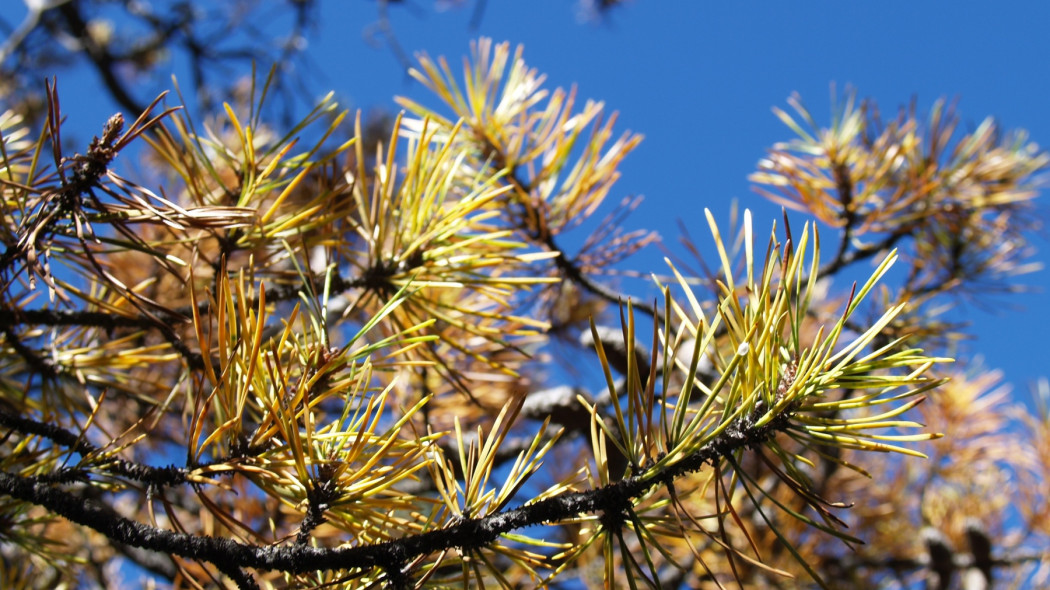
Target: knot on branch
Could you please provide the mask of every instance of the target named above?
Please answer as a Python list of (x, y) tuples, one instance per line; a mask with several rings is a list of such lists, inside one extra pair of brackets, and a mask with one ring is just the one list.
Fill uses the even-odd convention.
[(242, 431), (236, 438), (231, 441), (230, 446), (229, 459), (235, 459), (254, 458), (266, 451), (271, 447), (271, 442), (268, 438), (262, 442), (255, 444), (251, 444), (251, 437)]
[(407, 274), (424, 265), (424, 255), (422, 249), (417, 249), (404, 259), (395, 258), (384, 260), (378, 260), (363, 271), (359, 282), (365, 288), (385, 296), (390, 296), (400, 289), (393, 282), (394, 277)]
[(391, 544), (385, 548), (386, 550), (377, 559), (377, 567), (383, 570), (388, 582), (385, 587), (401, 590), (414, 587), (411, 578), (405, 571), (405, 565), (408, 560), (408, 555), (403, 546), (398, 544)]
[(631, 496), (624, 486), (611, 484), (600, 491), (601, 495), (599, 502), (600, 511), (599, 521), (605, 530), (617, 532), (621, 531), (625, 523), (630, 520), (634, 506), (631, 501)]
[(120, 461), (114, 470), (121, 475), (136, 480), (148, 483), (152, 486), (159, 488), (168, 487), (183, 484), (188, 480), (185, 468), (172, 465), (161, 467), (156, 467), (135, 463)]

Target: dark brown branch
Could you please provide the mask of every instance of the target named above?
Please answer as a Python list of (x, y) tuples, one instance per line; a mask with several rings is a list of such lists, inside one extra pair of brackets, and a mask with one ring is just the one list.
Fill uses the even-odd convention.
[[(565, 255), (564, 249), (559, 246), (554, 236), (548, 231), (531, 230), (526, 222), (522, 221), (518, 228), (526, 234), (531, 240), (552, 252), (557, 252), (554, 263), (564, 276), (588, 292), (612, 304), (620, 305), (623, 301), (623, 294), (614, 291), (592, 280), (574, 260)], [(523, 194), (529, 194), (531, 190), (530, 184), (521, 179), (517, 170), (513, 170), (507, 177), (518, 193)], [(661, 316), (656, 307), (639, 301), (632, 303), (633, 308), (651, 317), (657, 322), (661, 322)], [(503, 166), (503, 160), (495, 146), (488, 146), (490, 155), (495, 158), (497, 166)]]
[(10, 327), (4, 327), (3, 332), (5, 340), (26, 363), (33, 372), (40, 375), (44, 378), (53, 378), (58, 375), (58, 371), (51, 361), (41, 356), (24, 344), (18, 336)]
[[(0, 411), (0, 426), (26, 434), (43, 437), (84, 457), (98, 452), (99, 448), (82, 437), (54, 424), (40, 422)], [(162, 467), (153, 467), (121, 459), (110, 459), (104, 468), (109, 473), (150, 484), (156, 487), (163, 487), (182, 484), (188, 482), (186, 469), (174, 466)], [(88, 473), (81, 469), (71, 469), (83, 476), (73, 479), (86, 479)]]
[[(0, 426), (25, 434), (43, 437), (82, 456), (86, 457), (99, 451), (98, 447), (72, 432), (54, 424), (40, 422), (27, 418), (13, 415), (0, 409)], [(189, 469), (176, 466), (156, 467), (122, 459), (110, 459), (102, 468), (109, 474), (123, 477), (144, 483), (154, 488), (169, 487), (189, 483)], [(66, 468), (64, 471), (39, 478), (57, 481), (83, 481), (88, 479), (88, 471), (80, 468)], [(259, 448), (247, 448), (233, 457), (223, 458), (198, 465), (200, 467), (215, 464), (223, 464), (237, 457), (248, 457), (265, 449)], [(233, 473), (234, 469), (226, 471), (214, 471), (213, 474)]]
[(414, 557), (452, 548), (464, 550), (480, 549), (495, 541), (501, 534), (527, 527), (563, 521), (587, 513), (618, 515), (630, 507), (630, 501), (643, 495), (654, 487), (668, 484), (678, 478), (719, 462), (720, 458), (741, 449), (758, 445), (788, 425), (788, 415), (781, 416), (761, 427), (742, 425), (726, 429), (719, 437), (698, 451), (664, 469), (641, 476), (627, 478), (594, 490), (564, 494), (480, 518), (466, 518), (446, 528), (374, 545), (326, 549), (304, 545), (257, 547), (222, 538), (198, 536), (162, 530), (113, 514), (97, 502), (28, 478), (0, 472), (0, 493), (38, 505), (77, 524), (91, 528), (119, 543), (215, 564), (225, 573), (241, 567), (297, 573), (320, 570), (374, 568), (396, 571)]
[[(179, 338), (170, 325), (159, 323), (156, 319), (144, 317), (132, 317), (110, 313), (81, 310), (73, 311), (46, 309), (14, 310), (7, 309), (0, 309), (0, 329), (4, 330), (13, 346), (18, 347), (10, 334), (10, 328), (16, 325), (36, 325), (92, 327), (110, 331), (117, 328), (132, 328), (144, 330), (157, 329), (161, 335), (186, 362), (189, 367), (198, 370), (203, 369), (205, 361), (201, 354), (193, 351)], [(51, 374), (55, 372), (54, 366), (48, 373), (44, 367), (33, 366), (45, 374)], [(174, 318), (188, 319), (173, 312), (168, 312)]]
[[(819, 269), (819, 277), (827, 277), (854, 263), (869, 259), (878, 254), (894, 247), (900, 240), (911, 235), (911, 229), (907, 230), (899, 230), (886, 236), (882, 241), (853, 250), (848, 249), (849, 238), (844, 234), (839, 251), (833, 260)], [(807, 277), (802, 277), (804, 282)]]
[[(565, 255), (552, 236), (547, 236), (543, 244), (552, 251), (559, 252), (554, 259), (555, 264), (564, 274), (568, 278), (588, 292), (610, 303), (619, 304), (623, 301), (623, 295), (612, 290), (590, 279), (576, 263)], [(659, 321), (660, 315), (656, 308), (649, 304), (639, 301), (632, 303), (633, 308)]]
[(156, 324), (144, 318), (124, 316), (106, 312), (57, 310), (53, 309), (28, 309), (22, 310), (0, 309), (0, 328), (8, 328), (18, 325), (75, 326), (82, 327), (93, 327), (109, 331), (122, 327), (144, 329), (154, 328)]
[[(897, 572), (920, 572), (931, 568), (929, 556), (904, 557), (866, 558), (851, 554), (842, 556), (838, 555), (821, 557), (821, 561), (838, 571), (849, 572), (857, 569), (882, 570)], [(986, 568), (990, 571), (994, 568), (1012, 568), (1029, 563), (1038, 563), (1046, 560), (1047, 556), (1040, 553), (1015, 553), (993, 558), (980, 564), (972, 555), (956, 552), (950, 556), (951, 562), (950, 567), (956, 571), (964, 571), (970, 568)]]

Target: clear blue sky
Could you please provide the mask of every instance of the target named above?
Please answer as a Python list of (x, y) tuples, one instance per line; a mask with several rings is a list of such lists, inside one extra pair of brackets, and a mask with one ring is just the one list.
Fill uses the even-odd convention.
[[(473, 6), (435, 12), (431, 0), (414, 0), (408, 10), (400, 3), (390, 8), (394, 31), (405, 51), (447, 56), (456, 69), (472, 38), (482, 35), (525, 45), (526, 62), (547, 74), (549, 87), (579, 85), (579, 99), (593, 98), (620, 112), (620, 127), (645, 134), (645, 142), (626, 162), (612, 200), (634, 193), (647, 197), (628, 225), (657, 229), (673, 249), (677, 241), (676, 219), (682, 219), (702, 244), (709, 244), (701, 210), (708, 206), (723, 220), (733, 198), (754, 211), (757, 230), (779, 218), (779, 209), (752, 193), (747, 177), (769, 146), (792, 135), (769, 111), (796, 90), (820, 121), (828, 122), (830, 85), (855, 87), (861, 97), (873, 97), (887, 114), (916, 97), (922, 111), (940, 97), (958, 98), (964, 127), (976, 125), (988, 115), (995, 115), (1006, 128), (1027, 128), (1034, 140), (1050, 147), (1050, 34), (1050, 3), (963, 0), (952, 2), (764, 2), (636, 1), (612, 12), (604, 23), (579, 23), (577, 3), (569, 0), (489, 1), (479, 30), (469, 29)], [(307, 48), (320, 76), (309, 76), (318, 96), (334, 89), (348, 107), (396, 109), (391, 97), (401, 93), (436, 105), (421, 86), (407, 81), (392, 51), (365, 43), (366, 30), (377, 21), (374, 1), (322, 0), (322, 24), (310, 34)], [(1047, 372), (1049, 311), (1046, 305), (1050, 274), (1044, 270), (1023, 279), (1038, 290), (1031, 294), (997, 301), (1023, 307), (1023, 311), (1004, 307), (994, 314), (964, 306), (956, 313), (972, 321), (977, 339), (969, 350), (984, 357), (985, 366), (1003, 369), (1019, 398), (1025, 398), (1028, 385)], [(97, 84), (92, 74), (84, 73), (60, 80), (64, 109), (77, 126), (92, 134), (113, 109), (82, 90)], [(654, 249), (632, 260), (632, 268), (663, 271), (662, 254)], [(1050, 244), (1038, 237), (1039, 259), (1046, 262)], [(1048, 206), (1040, 203), (1040, 217), (1047, 219)]]
[[(647, 198), (628, 224), (660, 230), (670, 248), (677, 244), (676, 218), (681, 218), (702, 245), (710, 244), (701, 211), (708, 206), (723, 220), (733, 198), (754, 211), (757, 230), (779, 217), (779, 209), (752, 192), (747, 177), (769, 146), (792, 135), (770, 112), (796, 90), (819, 121), (828, 122), (831, 84), (856, 87), (859, 95), (876, 99), (886, 114), (916, 97), (922, 111), (940, 97), (958, 98), (964, 128), (975, 126), (990, 114), (1008, 128), (1027, 128), (1033, 140), (1050, 148), (1050, 35), (1050, 3), (924, 2), (632, 2), (610, 14), (605, 23), (579, 24), (576, 3), (560, 0), (509, 2), (490, 0), (479, 31), (469, 31), (470, 8), (442, 12), (391, 10), (392, 24), (405, 51), (447, 56), (454, 67), (467, 52), (469, 40), (480, 34), (525, 45), (525, 61), (547, 74), (549, 86), (579, 85), (579, 97), (599, 99), (620, 113), (620, 127), (645, 134), (645, 142), (626, 160), (615, 197), (641, 193)], [(310, 43), (333, 89), (352, 100), (352, 106), (388, 106), (392, 93), (429, 98), (420, 85), (406, 83), (391, 52), (364, 47), (360, 29), (376, 19), (369, 2), (327, 3), (324, 26)], [(991, 313), (963, 305), (956, 314), (971, 321), (978, 339), (969, 346), (969, 353), (983, 355), (985, 366), (1003, 369), (1019, 398), (1026, 398), (1030, 383), (1047, 372), (1050, 344), (1040, 326), (1050, 326), (1050, 311), (1046, 306), (1050, 272), (1044, 270), (1024, 278), (1037, 292), (996, 301), (1021, 307)], [(653, 249), (630, 264), (637, 269), (664, 271), (660, 251)], [(1050, 262), (1048, 241), (1036, 238), (1040, 261)], [(1044, 221), (1050, 207), (1037, 205)]]

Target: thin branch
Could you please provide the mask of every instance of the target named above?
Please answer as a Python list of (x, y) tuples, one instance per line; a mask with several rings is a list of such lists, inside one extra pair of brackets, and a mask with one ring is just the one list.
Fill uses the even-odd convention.
[[(844, 556), (825, 556), (820, 559), (840, 571), (852, 571), (856, 569), (887, 570), (895, 572), (916, 572), (925, 570), (930, 567), (930, 558), (926, 555), (911, 557), (900, 557), (894, 556), (883, 558), (870, 558), (860, 557), (853, 554), (848, 554)], [(1006, 554), (979, 565), (971, 555), (964, 553), (954, 553), (951, 557), (953, 569), (959, 571), (977, 567), (998, 568), (1012, 568), (1030, 563), (1036, 563), (1045, 561), (1048, 555), (1039, 553), (1018, 552), (1013, 554)]]
[[(623, 294), (614, 291), (594, 281), (584, 273), (583, 269), (577, 265), (575, 261), (566, 256), (564, 249), (559, 246), (554, 236), (548, 231), (530, 231), (525, 223), (520, 223), (518, 228), (537, 244), (541, 245), (551, 252), (557, 252), (554, 262), (557, 268), (570, 280), (588, 292), (610, 303), (618, 305), (623, 302)], [(529, 194), (531, 190), (531, 185), (520, 178), (518, 170), (514, 169), (507, 177), (520, 194)], [(662, 317), (655, 306), (639, 301), (632, 303), (633, 308), (651, 317), (657, 322), (662, 322)], [(503, 158), (495, 146), (487, 145), (488, 153), (495, 158), (496, 165), (505, 167)]]
[(75, 311), (51, 309), (0, 309), (0, 328), (8, 328), (18, 325), (37, 325), (91, 327), (102, 329), (108, 331), (120, 328), (130, 328), (147, 329), (156, 327), (155, 322), (142, 317), (131, 317), (112, 313), (82, 310)]
[[(882, 241), (853, 250), (848, 250), (848, 239), (844, 233), (840, 248), (835, 258), (819, 269), (819, 277), (825, 277), (833, 274), (850, 265), (873, 257), (894, 247), (900, 240), (911, 235), (911, 229), (906, 230), (899, 230), (888, 235)], [(804, 282), (807, 277), (803, 277)]]
[(95, 66), (105, 85), (115, 100), (124, 108), (131, 112), (139, 113), (144, 111), (143, 105), (131, 95), (129, 90), (119, 79), (116, 73), (117, 60), (106, 48), (98, 44), (91, 35), (86, 22), (80, 12), (77, 2), (68, 2), (57, 9), (62, 16), (71, 33), (83, 47), (87, 55)]
[(53, 378), (57, 376), (59, 372), (53, 363), (48, 359), (41, 356), (24, 344), (18, 336), (8, 327), (3, 327), (3, 334), (6, 341), (34, 372), (40, 375), (44, 378)]
[[(54, 424), (44, 423), (14, 415), (0, 410), (0, 427), (8, 428), (25, 434), (43, 437), (84, 457), (97, 453), (101, 449), (80, 436)], [(155, 467), (121, 459), (109, 459), (103, 467), (106, 472), (138, 481), (157, 487), (166, 487), (188, 483), (188, 470), (175, 466)], [(42, 479), (86, 480), (90, 472), (81, 468), (69, 468)]]

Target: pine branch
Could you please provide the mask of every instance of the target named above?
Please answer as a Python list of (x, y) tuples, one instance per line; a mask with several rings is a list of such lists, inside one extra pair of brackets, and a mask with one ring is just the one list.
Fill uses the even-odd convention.
[[(506, 533), (527, 527), (559, 522), (589, 513), (601, 513), (608, 516), (607, 522), (624, 522), (633, 500), (643, 496), (656, 486), (673, 486), (676, 479), (718, 463), (722, 457), (742, 449), (758, 446), (789, 425), (789, 415), (784, 414), (758, 428), (739, 421), (706, 446), (663, 469), (644, 475), (626, 478), (598, 489), (563, 494), (479, 518), (464, 518), (446, 528), (373, 545), (327, 549), (298, 544), (288, 546), (258, 547), (223, 538), (193, 535), (163, 530), (118, 516), (99, 503), (33, 479), (0, 472), (0, 493), (38, 505), (77, 524), (91, 528), (119, 543), (215, 564), (225, 573), (240, 568), (276, 570), (294, 574), (318, 570), (383, 568), (390, 575), (403, 576), (401, 568), (415, 557), (453, 548), (469, 551), (484, 548)], [(67, 443), (72, 433), (52, 428), (43, 428), (6, 417), (5, 422), (39, 430)]]
[[(565, 251), (558, 243), (552, 232), (548, 231), (529, 230), (528, 224), (523, 220), (518, 223), (518, 229), (525, 233), (529, 238), (549, 251), (557, 253), (554, 260), (555, 265), (564, 275), (568, 279), (590, 293), (610, 303), (618, 305), (622, 304), (624, 296), (591, 279), (575, 261), (566, 256)], [(527, 195), (531, 189), (531, 185), (520, 177), (519, 172), (516, 168), (508, 176), (511, 183), (520, 194)], [(642, 302), (635, 302), (634, 308), (651, 317), (658, 323), (662, 321), (660, 313), (656, 307)], [(487, 148), (489, 153), (495, 157), (496, 166), (505, 160), (494, 145), (488, 144)]]
[[(102, 449), (83, 438), (55, 424), (45, 423), (14, 415), (0, 410), (0, 426), (25, 434), (43, 437), (86, 458), (97, 453)], [(101, 468), (108, 474), (123, 477), (143, 483), (157, 489), (190, 483), (190, 469), (172, 465), (164, 467), (155, 467), (123, 459), (110, 458)], [(85, 468), (67, 467), (60, 472), (44, 476), (37, 476), (38, 480), (59, 483), (71, 481), (87, 481), (92, 472)], [(219, 465), (225, 461), (212, 462)], [(213, 474), (225, 473), (220, 471)]]

